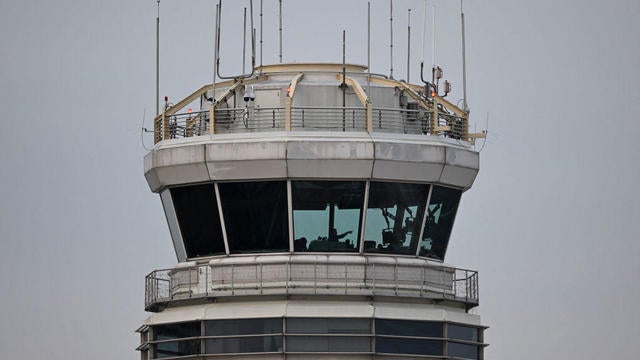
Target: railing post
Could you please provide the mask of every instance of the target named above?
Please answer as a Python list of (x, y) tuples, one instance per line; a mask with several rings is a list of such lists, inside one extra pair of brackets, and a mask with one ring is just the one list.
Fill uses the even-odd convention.
[(366, 130), (369, 134), (373, 132), (373, 127), (372, 123), (373, 119), (372, 120), (373, 114), (373, 110), (372, 103), (368, 102), (366, 108)]
[(212, 104), (209, 109), (209, 134), (211, 135), (215, 134), (215, 128), (214, 126), (215, 122), (214, 113), (215, 115), (214, 107)]
[(162, 116), (162, 136), (161, 140), (163, 140), (169, 138), (169, 128), (168, 119), (165, 114), (166, 110), (167, 109), (163, 109)]
[(435, 130), (438, 125), (438, 116), (437, 101), (436, 97), (433, 97), (433, 110), (430, 123), (430, 132), (433, 136), (435, 134)]
[(289, 132), (290, 130), (291, 132), (292, 111), (292, 98), (288, 96), (285, 99), (285, 131)]

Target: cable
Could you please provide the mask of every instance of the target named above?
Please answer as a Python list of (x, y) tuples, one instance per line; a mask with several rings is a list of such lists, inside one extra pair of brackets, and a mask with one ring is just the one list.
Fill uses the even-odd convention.
[(152, 149), (145, 146), (144, 140), (144, 136), (143, 136), (146, 131), (146, 129), (144, 126), (145, 119), (146, 115), (146, 108), (144, 108), (143, 113), (141, 130), (140, 134), (140, 138), (142, 146), (146, 151), (151, 151)]

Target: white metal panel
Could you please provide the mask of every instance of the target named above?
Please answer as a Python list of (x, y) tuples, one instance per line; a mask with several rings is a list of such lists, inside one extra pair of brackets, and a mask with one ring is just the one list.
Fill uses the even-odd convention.
[(307, 301), (293, 300), (289, 300), (287, 306), (286, 316), (291, 317), (322, 317), (320, 318), (331, 317), (360, 318), (369, 318), (374, 316), (374, 307), (366, 301), (327, 301), (311, 300)]

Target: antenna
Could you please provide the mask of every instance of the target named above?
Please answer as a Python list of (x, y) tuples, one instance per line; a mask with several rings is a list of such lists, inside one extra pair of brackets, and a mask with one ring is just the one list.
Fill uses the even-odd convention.
[(263, 0), (260, 0), (260, 68), (261, 68), (260, 72), (262, 71), (263, 59)]
[(279, 0), (279, 63), (282, 63), (282, 0)]
[(429, 89), (427, 88), (429, 83), (424, 80), (424, 61), (425, 43), (427, 27), (427, 0), (424, 0), (423, 28), (422, 41), (420, 60), (420, 77), (421, 81), (425, 84), (425, 94), (429, 94)]
[(407, 43), (407, 75), (406, 79), (407, 83), (410, 83), (410, 67), (411, 47), (411, 9), (408, 9), (408, 30), (407, 34), (408, 38)]
[(368, 21), (367, 24), (367, 28), (368, 34), (367, 32), (368, 39), (367, 37), (368, 42), (367, 53), (367, 68), (368, 72), (367, 83), (368, 90), (367, 91), (369, 98), (371, 95), (370, 87), (371, 77), (371, 4), (369, 0), (367, 8)]
[(160, 17), (159, 19), (160, 11), (160, 0), (157, 0), (157, 7), (156, 30), (156, 116), (160, 115), (159, 114), (159, 31)]
[(213, 85), (215, 91), (215, 75), (222, 79), (239, 79), (251, 77), (255, 72), (255, 52), (256, 48), (255, 39), (255, 29), (253, 29), (253, 0), (250, 0), (251, 25), (252, 45), (252, 66), (250, 74), (243, 74), (239, 76), (223, 76), (220, 72), (220, 65), (219, 50), (220, 44), (221, 22), (222, 4), (222, 0), (219, 0), (217, 7), (216, 15), (216, 30), (215, 59), (216, 57), (214, 70), (217, 70), (214, 74), (214, 81)]
[(213, 104), (215, 101), (215, 93), (216, 77), (218, 61), (218, 51), (219, 39), (218, 32), (219, 22), (220, 4), (216, 4), (215, 18), (214, 31), (214, 53), (213, 70), (212, 93), (211, 98)]
[(243, 75), (245, 73), (246, 47), (246, 24), (247, 10), (245, 6), (244, 8), (243, 23), (243, 38), (242, 59), (242, 71)]
[(390, 78), (393, 79), (393, 0), (390, 0)]
[(435, 1), (432, 7), (432, 25), (433, 29), (432, 34), (432, 67), (435, 68), (436, 66), (436, 10)]
[(469, 112), (467, 101), (466, 75), (466, 54), (465, 47), (466, 49), (465, 38), (465, 21), (463, 9), (463, 0), (461, 0), (461, 30), (462, 46), (462, 50), (463, 84), (463, 107), (465, 112)]

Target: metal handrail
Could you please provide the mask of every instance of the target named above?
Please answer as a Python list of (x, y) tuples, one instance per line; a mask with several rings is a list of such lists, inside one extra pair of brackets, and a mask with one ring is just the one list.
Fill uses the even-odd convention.
[[(216, 108), (213, 114), (215, 121), (214, 125), (215, 133), (238, 133), (272, 131), (285, 131), (289, 129), (295, 131), (348, 131), (367, 132), (368, 121), (371, 121), (371, 131), (393, 133), (421, 135), (436, 135), (465, 141), (467, 124), (466, 118), (457, 115), (439, 111), (437, 115), (437, 121), (432, 121), (433, 112), (423, 109), (387, 108), (372, 108), (370, 115), (366, 107), (331, 107), (293, 106), (289, 108), (282, 107)], [(169, 114), (157, 117), (155, 121), (155, 142), (170, 139), (186, 138), (211, 134), (210, 123), (211, 112), (206, 110), (185, 113)], [(290, 121), (288, 129), (286, 121)], [(288, 120), (287, 114), (291, 114)]]
[(147, 310), (156, 311), (172, 301), (182, 301), (195, 298), (222, 297), (252, 295), (306, 295), (310, 294), (335, 295), (395, 296), (413, 298), (445, 299), (465, 303), (469, 308), (478, 305), (478, 272), (446, 266), (427, 264), (423, 265), (396, 263), (385, 263), (359, 260), (339, 262), (312, 261), (302, 258), (287, 258), (289, 259), (269, 262), (205, 264), (169, 269), (155, 270), (146, 276), (145, 305)]

